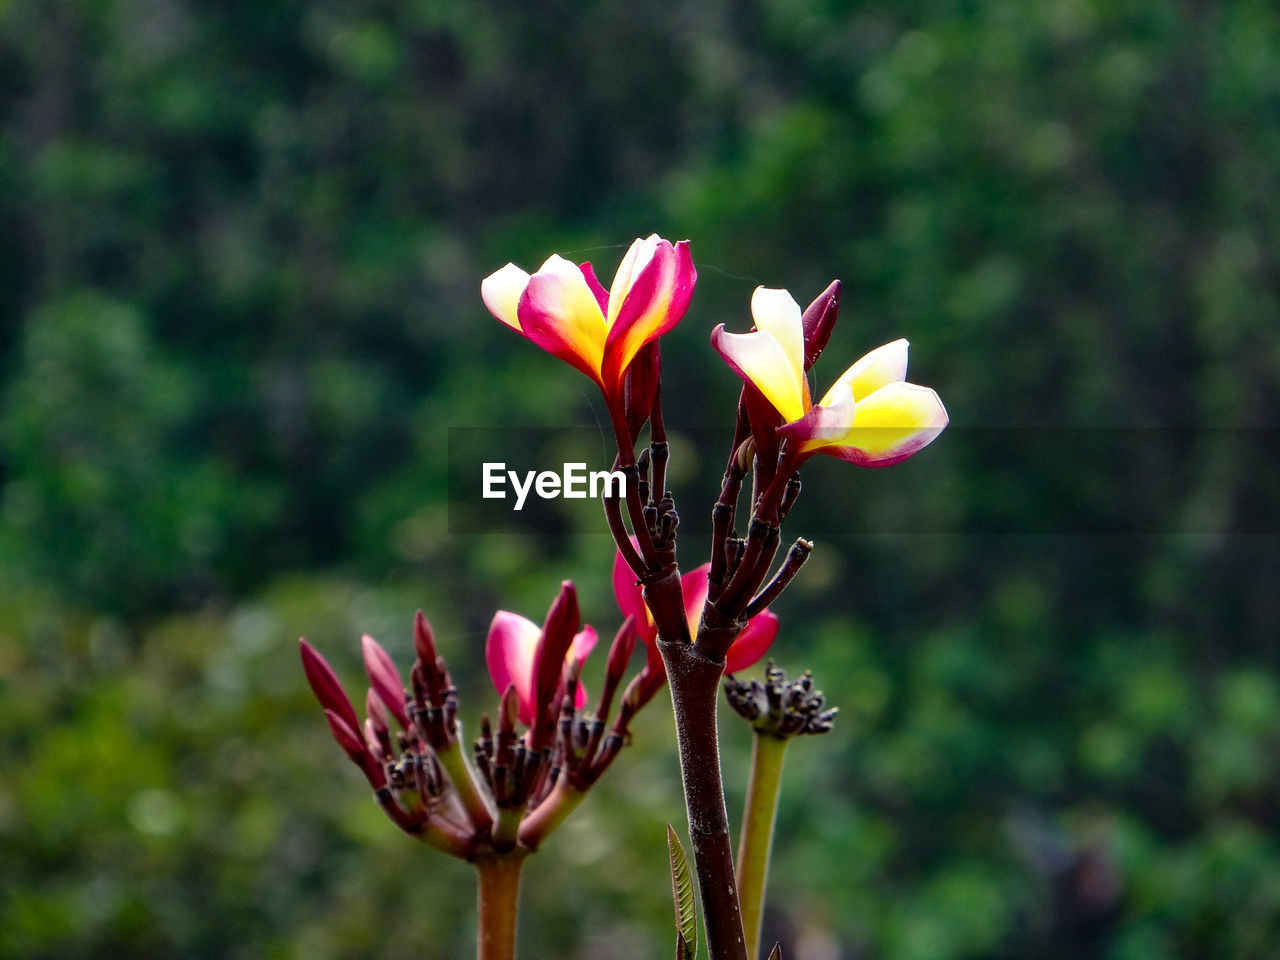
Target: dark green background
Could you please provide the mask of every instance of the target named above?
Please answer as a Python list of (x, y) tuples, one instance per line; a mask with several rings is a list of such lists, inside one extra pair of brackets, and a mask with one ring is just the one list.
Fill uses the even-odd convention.
[[(863, 351), (902, 335), (912, 340), (911, 378), (939, 389), (953, 425), (931, 449), (888, 472), (815, 461), (790, 534), (816, 538), (815, 558), (782, 602), (776, 656), (790, 672), (810, 667), (842, 715), (832, 735), (794, 746), (783, 796), (769, 925), (797, 960), (1274, 958), (1280, 938), (1280, 682), (1280, 443), (1280, 16), (1271, 0), (869, 0), (275, 2), (165, 0), (0, 1), (0, 956), (6, 958), (457, 958), (472, 950), (470, 871), (398, 835), (331, 742), (297, 664), (295, 637), (306, 633), (357, 687), (359, 633), (371, 631), (405, 663), (413, 609), (426, 609), (462, 689), (469, 728), (495, 703), (482, 662), (485, 627), (499, 605), (539, 619), (563, 577), (578, 581), (587, 618), (611, 635), (618, 616), (608, 589), (609, 542), (589, 512), (543, 532), (448, 534), (447, 430), (595, 426), (603, 414), (591, 383), (491, 320), (478, 298), (479, 279), (510, 259), (532, 270), (550, 251), (593, 261), (606, 279), (633, 236), (690, 237), (701, 280), (688, 318), (664, 343), (668, 419), (677, 426), (673, 480), (684, 515), (706, 516), (723, 450), (688, 438), (729, 431), (738, 382), (706, 342), (715, 322), (743, 331), (754, 285), (786, 286), (804, 303), (836, 276), (846, 283), (841, 323), (816, 375), (823, 386)], [(668, 707), (659, 699), (598, 791), (528, 866), (521, 957), (632, 958), (671, 955), (663, 824), (682, 818)], [(728, 719), (723, 738), (735, 816), (749, 737)], [(701, 562), (704, 538), (687, 539), (683, 565)]]

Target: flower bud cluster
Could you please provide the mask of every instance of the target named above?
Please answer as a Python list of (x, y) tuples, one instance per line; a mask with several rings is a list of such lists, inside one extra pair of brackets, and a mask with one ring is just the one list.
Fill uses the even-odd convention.
[(474, 768), (462, 746), (457, 692), (425, 616), (419, 611), (414, 621), (415, 658), (407, 690), (391, 657), (371, 636), (362, 638), (362, 652), (369, 684), (362, 723), (331, 666), (306, 640), (299, 641), (304, 670), (339, 746), (363, 772), (385, 812), (403, 831), (455, 856), (469, 860), (485, 850), (535, 849), (607, 769), (629, 737), (628, 723), (635, 710), (623, 710), (610, 729), (607, 720), (639, 636), (629, 616), (612, 643), (600, 702), (589, 712), (578, 673), (596, 638), (589, 626), (579, 631), (577, 600), (572, 583), (564, 583), (541, 628), (515, 615), (500, 611), (489, 634), (490, 670), (502, 692), (496, 725), (485, 715), (472, 753)]
[(727, 676), (724, 685), (727, 699), (733, 710), (750, 722), (755, 730), (781, 738), (788, 738), (805, 734), (816, 735), (828, 732), (838, 711), (836, 707), (826, 708), (824, 694), (815, 688), (811, 673), (806, 670), (798, 680), (788, 682), (785, 672), (770, 659), (766, 667), (764, 681), (740, 681)]

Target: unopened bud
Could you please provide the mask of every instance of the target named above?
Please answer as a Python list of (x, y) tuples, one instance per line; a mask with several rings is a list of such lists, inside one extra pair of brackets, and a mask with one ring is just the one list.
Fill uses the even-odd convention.
[(827, 345), (838, 315), (841, 284), (840, 280), (834, 280), (805, 310), (802, 317), (805, 353), (803, 366), (806, 371), (812, 367)]

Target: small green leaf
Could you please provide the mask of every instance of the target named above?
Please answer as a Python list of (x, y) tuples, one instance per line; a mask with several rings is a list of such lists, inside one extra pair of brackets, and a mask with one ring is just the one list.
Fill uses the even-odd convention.
[(678, 957), (682, 960), (694, 960), (697, 949), (697, 922), (693, 888), (686, 855), (674, 829), (668, 823), (668, 838), (678, 939)]

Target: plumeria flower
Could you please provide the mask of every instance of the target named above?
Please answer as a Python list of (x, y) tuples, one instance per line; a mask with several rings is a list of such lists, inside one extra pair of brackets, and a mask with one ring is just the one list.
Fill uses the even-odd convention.
[[(615, 557), (613, 580), (616, 599), (623, 615), (634, 617), (638, 636), (646, 645), (648, 663), (659, 682), (666, 676), (656, 644), (657, 627), (643, 598), (642, 589), (636, 582), (635, 576), (619, 552)], [(724, 673), (729, 674), (748, 668), (760, 660), (769, 649), (778, 632), (778, 619), (771, 611), (765, 610), (750, 619), (727, 652)], [(709, 563), (684, 574), (681, 579), (685, 611), (691, 634), (696, 635), (700, 616), (708, 594)]]
[[(498, 611), (491, 622), (486, 645), (486, 660), (493, 683), (500, 695), (514, 685), (519, 707), (518, 719), (533, 731), (533, 739), (541, 741), (549, 723), (553, 727), (558, 717), (560, 702), (563, 698), (563, 676), (565, 666), (573, 661), (583, 663), (596, 644), (597, 632), (589, 625), (579, 630), (577, 599), (572, 583), (566, 581), (548, 614), (546, 623), (541, 627), (521, 615), (506, 611)], [(575, 707), (580, 709), (586, 704), (587, 692), (578, 682)]]
[(687, 240), (674, 244), (654, 234), (633, 242), (620, 264), (608, 292), (599, 282), (589, 261), (578, 265), (554, 254), (532, 276), (511, 262), (482, 281), (481, 292), (485, 305), (495, 317), (547, 351), (573, 365), (595, 381), (610, 401), (622, 399), (627, 370), (643, 347), (674, 327), (682, 319), (691, 298), (696, 278)]
[(818, 451), (863, 466), (883, 467), (907, 459), (931, 442), (946, 426), (949, 418), (935, 390), (905, 382), (908, 342), (903, 338), (873, 350), (850, 366), (815, 405), (812, 401), (805, 372), (805, 344), (801, 308), (786, 290), (758, 287), (753, 294), (751, 307), (756, 329), (746, 334), (727, 333), (722, 323), (711, 332), (712, 345), (745, 382), (756, 388), (783, 421), (776, 433), (797, 443), (801, 458)]

